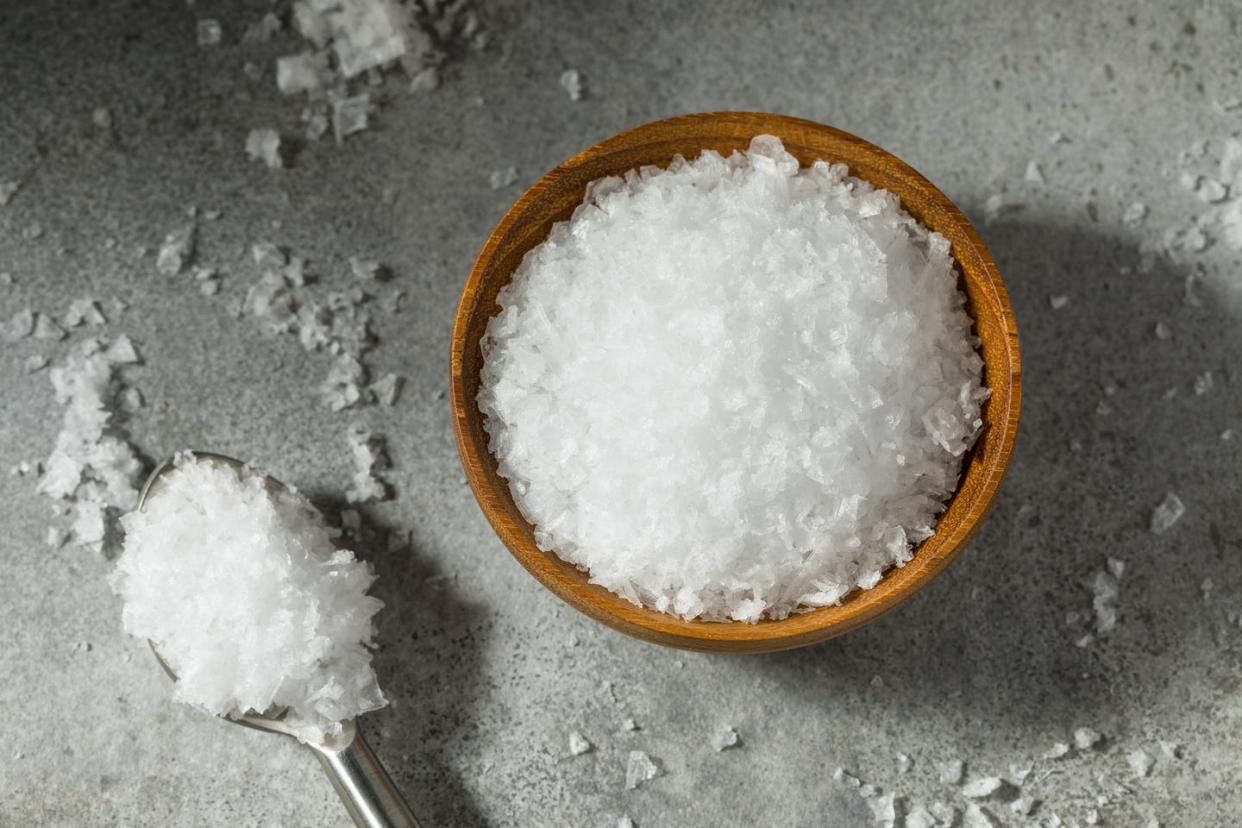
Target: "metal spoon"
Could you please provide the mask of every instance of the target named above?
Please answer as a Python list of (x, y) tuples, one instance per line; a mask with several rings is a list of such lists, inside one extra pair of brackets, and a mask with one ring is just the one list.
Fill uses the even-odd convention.
[[(342, 723), (342, 732), (321, 743), (305, 743), (318, 759), (355, 824), (359, 828), (419, 828), (419, 824), (389, 775), (365, 741), (352, 719)], [(293, 732), (284, 721), (286, 708), (280, 708), (262, 712), (249, 711), (237, 716), (221, 718), (254, 729), (293, 736)], [(148, 478), (141, 492), (138, 509), (142, 510), (153, 495), (157, 495), (164, 475), (174, 468), (174, 460), (170, 458), (159, 465)], [(243, 468), (244, 464), (233, 458), (213, 453), (194, 451), (195, 460), (217, 463), (237, 469)], [(159, 653), (154, 643), (147, 641), (164, 672), (176, 682), (177, 676)], [(265, 480), (267, 486), (275, 490), (284, 489), (283, 484), (269, 476)]]

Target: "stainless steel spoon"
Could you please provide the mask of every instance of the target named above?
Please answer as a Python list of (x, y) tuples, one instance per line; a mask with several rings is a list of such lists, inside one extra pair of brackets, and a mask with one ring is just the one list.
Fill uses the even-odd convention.
[[(419, 824), (389, 775), (365, 741), (352, 719), (342, 723), (342, 732), (322, 743), (305, 743), (318, 759), (354, 822), (360, 828), (419, 828)], [(239, 716), (222, 718), (247, 727), (293, 737), (292, 731), (284, 721), (286, 709), (280, 708), (263, 712), (249, 711)], [(153, 495), (157, 495), (164, 475), (174, 468), (174, 460), (170, 458), (159, 465), (148, 478), (141, 492), (138, 509), (142, 510)], [(238, 460), (214, 453), (194, 451), (196, 460), (218, 463), (237, 469), (245, 466)], [(177, 676), (159, 653), (154, 643), (148, 640), (153, 653), (166, 674), (176, 682)], [(283, 484), (269, 476), (265, 480), (270, 489), (284, 489)]]

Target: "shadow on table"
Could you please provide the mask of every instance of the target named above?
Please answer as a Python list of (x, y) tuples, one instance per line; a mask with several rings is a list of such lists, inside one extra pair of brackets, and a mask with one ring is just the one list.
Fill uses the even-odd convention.
[[(1019, 325), (1025, 376), (1025, 395), (1016, 453), (993, 513), (957, 562), (910, 602), (863, 629), (817, 647), (749, 660), (750, 669), (780, 672), (783, 680), (811, 683), (826, 708), (842, 697), (873, 698), (912, 717), (950, 713), (964, 719), (1002, 720), (1019, 729), (1104, 722), (1124, 698), (1152, 699), (1170, 684), (1191, 647), (1203, 651), (1204, 610), (1198, 587), (1205, 574), (1225, 571), (1226, 548), (1240, 545), (1210, 518), (1237, 510), (1222, 482), (1237, 479), (1234, 444), (1219, 437), (1239, 408), (1223, 376), (1242, 359), (1242, 329), (1206, 287), (1191, 288), (1202, 304), (1185, 301), (1187, 269), (1150, 256), (1145, 264), (1134, 243), (1104, 234), (1092, 224), (1064, 226), (1022, 220), (1021, 216), (982, 229), (1011, 294)], [(1127, 562), (1120, 589), (1120, 620), (1113, 634), (1083, 648), (1075, 645), (1092, 627), (1092, 594), (1082, 583), (1111, 556)], [(1187, 517), (1166, 534), (1154, 535), (1147, 529), (1151, 511), (1167, 491), (1176, 491), (1188, 505)], [(1216, 379), (1213, 391), (1201, 396), (1192, 391), (1194, 377), (1210, 370)], [(1172, 328), (1173, 338), (1164, 342), (1153, 334), (1158, 320)], [(1061, 309), (1051, 307), (1050, 296), (1069, 297)], [(1066, 623), (1072, 612), (1082, 613), (1082, 622)]]
[[(374, 665), (390, 706), (361, 718), (365, 736), (402, 791), (422, 825), (486, 826), (460, 779), (465, 761), (453, 759), (478, 754), (473, 744), (477, 731), (469, 717), (472, 699), (481, 691), (478, 676), (481, 654), (474, 635), (482, 610), (462, 598), (451, 574), (441, 572), (419, 553), (418, 540), (401, 527), (389, 526), (362, 513), (360, 529), (350, 533), (357, 553), (373, 563), (378, 577), (370, 592), (386, 604), (378, 617), (377, 644)], [(316, 503), (328, 514), (339, 514), (350, 505), (316, 498)], [(394, 533), (403, 540), (398, 544), (389, 544)]]

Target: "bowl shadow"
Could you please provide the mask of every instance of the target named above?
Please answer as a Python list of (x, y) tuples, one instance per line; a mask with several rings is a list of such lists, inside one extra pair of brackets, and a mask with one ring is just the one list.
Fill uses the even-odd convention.
[[(1205, 573), (1220, 572), (1223, 555), (1240, 544), (1213, 522), (1187, 520), (1161, 536), (1148, 531), (1151, 510), (1170, 489), (1204, 513), (1229, 508), (1228, 493), (1213, 493), (1210, 480), (1235, 478), (1236, 456), (1219, 437), (1228, 402), (1219, 386), (1224, 367), (1242, 360), (1242, 328), (1205, 290), (1201, 307), (1185, 303), (1187, 267), (1141, 251), (1133, 239), (1117, 237), (1091, 224), (1028, 220), (1019, 214), (979, 228), (1009, 288), (1023, 343), (1025, 393), (1022, 430), (1012, 464), (993, 511), (957, 562), (909, 602), (862, 629), (806, 650), (758, 656), (746, 662), (746, 669), (778, 673), (785, 682), (814, 682), (820, 703), (829, 708), (840, 696), (865, 697), (882, 684), (888, 703), (912, 717), (949, 712), (1032, 727), (1105, 719), (1129, 698), (1150, 701), (1166, 690), (1186, 647), (1203, 625), (1202, 612), (1187, 607)], [(1124, 560), (1117, 629), (1084, 647), (1075, 644), (1093, 628), (1092, 594), (1083, 581), (1105, 567), (1108, 556)], [(1218, 393), (1198, 398), (1190, 388), (1197, 372), (1216, 370)], [(1157, 320), (1170, 325), (1175, 335), (1165, 342), (1153, 335)], [(1049, 298), (1063, 295), (1070, 301), (1054, 310)]]

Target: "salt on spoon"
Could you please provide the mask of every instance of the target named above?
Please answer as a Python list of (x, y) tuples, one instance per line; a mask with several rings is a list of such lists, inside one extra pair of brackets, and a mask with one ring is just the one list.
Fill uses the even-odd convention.
[[(365, 741), (354, 720), (350, 719), (341, 723), (340, 731), (326, 736), (321, 740), (302, 741), (315, 755), (327, 774), (356, 826), (360, 828), (419, 828), (418, 822), (386, 770)], [(296, 732), (285, 720), (286, 708), (276, 708), (261, 712), (249, 711), (239, 715), (220, 717), (229, 721), (255, 729), (298, 738)], [(140, 494), (138, 510), (144, 511), (149, 501), (158, 495), (167, 475), (177, 468), (176, 457), (164, 461), (151, 473)], [(217, 464), (239, 471), (248, 468), (241, 461), (215, 453), (194, 451), (190, 453), (196, 462)], [(147, 641), (163, 671), (175, 682), (178, 677), (160, 654), (154, 643)], [(268, 475), (263, 481), (270, 491), (285, 491), (285, 485)]]

